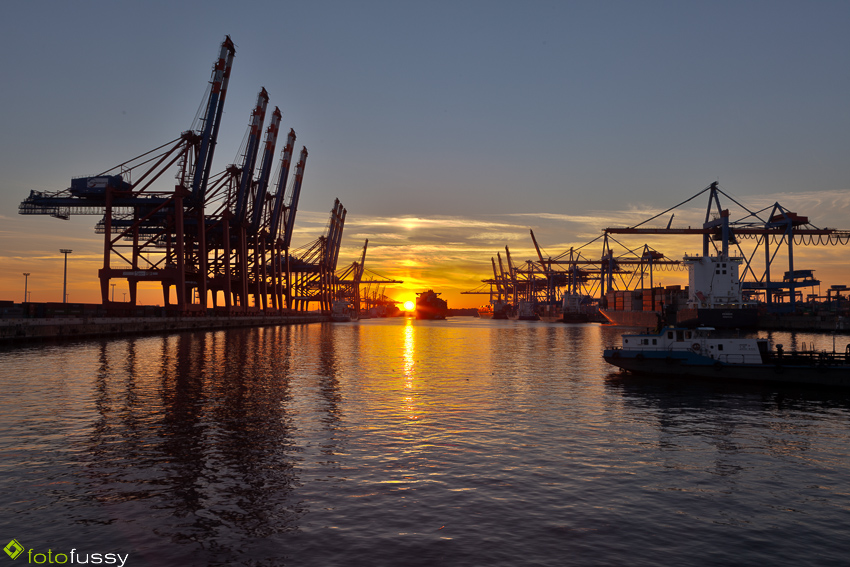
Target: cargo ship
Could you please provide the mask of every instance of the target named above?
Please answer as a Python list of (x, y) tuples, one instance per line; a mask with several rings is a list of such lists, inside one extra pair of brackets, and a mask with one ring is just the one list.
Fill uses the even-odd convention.
[(509, 315), (512, 309), (511, 305), (505, 301), (499, 300), (493, 302), (493, 312), (492, 319), (504, 320), (509, 318)]
[(509, 319), (523, 321), (536, 321), (540, 320), (540, 316), (537, 312), (534, 303), (530, 301), (519, 301), (516, 309), (510, 312), (508, 316)]
[(446, 318), (447, 310), (447, 302), (439, 297), (440, 294), (429, 289), (429, 290), (417, 294), (415, 314), (416, 319), (420, 319), (437, 320)]
[(684, 256), (689, 272), (689, 284), (683, 289), (679, 286), (672, 286), (623, 291), (609, 291), (605, 298), (606, 305), (599, 312), (613, 325), (649, 328), (657, 327), (661, 320), (688, 326), (703, 325), (718, 328), (755, 328), (758, 324), (758, 310), (755, 302), (748, 302), (743, 299), (743, 286), (739, 276), (739, 267), (743, 259), (735, 257), (711, 256)]
[(343, 300), (333, 302), (331, 316), (331, 321), (336, 322), (350, 322), (357, 321), (359, 318), (357, 311), (350, 302)]

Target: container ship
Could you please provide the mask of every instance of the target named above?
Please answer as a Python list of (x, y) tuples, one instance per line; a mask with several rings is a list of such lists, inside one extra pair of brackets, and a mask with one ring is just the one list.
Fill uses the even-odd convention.
[(416, 319), (425, 319), (432, 320), (445, 319), (447, 312), (447, 302), (439, 297), (440, 294), (429, 289), (429, 290), (417, 294), (415, 314)]
[(739, 273), (742, 257), (700, 256), (684, 256), (689, 272), (689, 284), (683, 289), (678, 285), (623, 291), (609, 291), (606, 295), (606, 306), (600, 309), (600, 313), (611, 323), (616, 325), (648, 328), (657, 326), (661, 320), (682, 325), (705, 325), (717, 328), (755, 328), (758, 324), (758, 312), (755, 302), (744, 301)]

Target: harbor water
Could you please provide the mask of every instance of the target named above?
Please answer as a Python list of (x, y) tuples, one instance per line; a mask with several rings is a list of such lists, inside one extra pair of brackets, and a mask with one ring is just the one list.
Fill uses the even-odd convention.
[[(848, 565), (850, 550), (850, 392), (753, 384), (722, 384), (622, 375), (601, 359), (602, 349), (618, 342), (622, 329), (604, 326), (453, 318), (443, 322), (394, 319), (211, 331), (9, 347), (0, 350), (0, 542), (18, 563), (97, 563), (133, 566), (232, 565), (261, 566), (437, 565), (482, 566), (551, 565)], [(769, 337), (789, 350), (804, 343), (832, 350), (832, 336), (774, 333)], [(850, 338), (838, 336), (840, 351)]]

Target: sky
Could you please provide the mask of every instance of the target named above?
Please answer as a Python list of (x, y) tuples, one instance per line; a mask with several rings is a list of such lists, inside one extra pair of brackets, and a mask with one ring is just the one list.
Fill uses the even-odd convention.
[[(5, 3), (0, 35), (4, 63), (0, 111), (0, 299), (23, 300), (25, 279), (33, 301), (61, 301), (63, 248), (69, 248), (69, 302), (97, 302), (102, 238), (93, 232), (97, 216), (75, 216), (68, 221), (16, 213), (30, 190), (58, 191), (69, 187), (70, 178), (98, 173), (167, 142), (192, 126), (222, 40), (231, 35), (236, 52), (213, 171), (236, 162), (258, 91), (264, 86), (283, 114), (281, 132), (293, 127), (309, 152), (293, 245), (308, 243), (323, 233), (335, 197), (348, 209), (339, 266), (355, 261), (368, 238), (367, 271), (406, 282), (386, 294), (403, 301), (428, 288), (441, 292), (451, 308), (486, 304), (486, 296), (460, 295), (491, 275), (491, 258), (509, 246), (515, 262), (537, 258), (528, 232), (533, 229), (545, 255), (553, 257), (598, 237), (604, 227), (635, 224), (693, 196), (713, 182), (752, 210), (777, 202), (808, 217), (815, 226), (850, 229), (850, 3), (842, 1), (472, 1), (154, 2), (36, 1)], [(795, 249), (795, 267), (814, 269), (825, 285), (850, 282), (844, 246)], [(672, 259), (701, 250), (700, 237), (621, 238), (626, 248), (648, 243)], [(676, 213), (674, 225), (700, 225), (708, 200), (698, 198)], [(160, 291), (142, 292), (142, 303), (161, 302)]]

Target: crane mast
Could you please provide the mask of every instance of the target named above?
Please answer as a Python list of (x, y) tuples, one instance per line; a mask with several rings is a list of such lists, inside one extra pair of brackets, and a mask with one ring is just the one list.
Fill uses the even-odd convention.
[(229, 35), (222, 43), (219, 58), (214, 66), (211, 82), (212, 86), (208, 101), (200, 147), (196, 162), (192, 185), (192, 196), (195, 201), (203, 203), (209, 178), (215, 148), (233, 61), (235, 54), (235, 47)]
[(252, 113), (252, 117), (249, 128), (249, 137), (241, 171), (241, 176), (233, 222), (237, 225), (242, 225), (246, 220), (248, 196), (253, 182), (253, 173), (255, 168), (262, 128), (269, 97), (266, 89), (262, 88), (258, 96), (256, 107)]
[(281, 118), (282, 117), (279, 108), (275, 107), (270, 124), (267, 129), (267, 133), (261, 167), (260, 175), (258, 179), (256, 193), (253, 205), (251, 227), (251, 231), (256, 234), (259, 231), (265, 206), (267, 190), (271, 173), (273, 159)]
[(297, 210), (308, 152), (306, 147), (303, 147), (300, 155), (300, 159), (296, 167), (296, 172), (291, 196), (285, 212), (284, 229), (283, 248), (287, 250), (290, 246), (294, 226), (294, 222)]
[(281, 153), (281, 162), (278, 182), (273, 207), (269, 230), (269, 236), (273, 241), (277, 239), (280, 227), (281, 216), (283, 211), (286, 186), (288, 179), (296, 135), (294, 129), (291, 129), (288, 135), (286, 144)]

